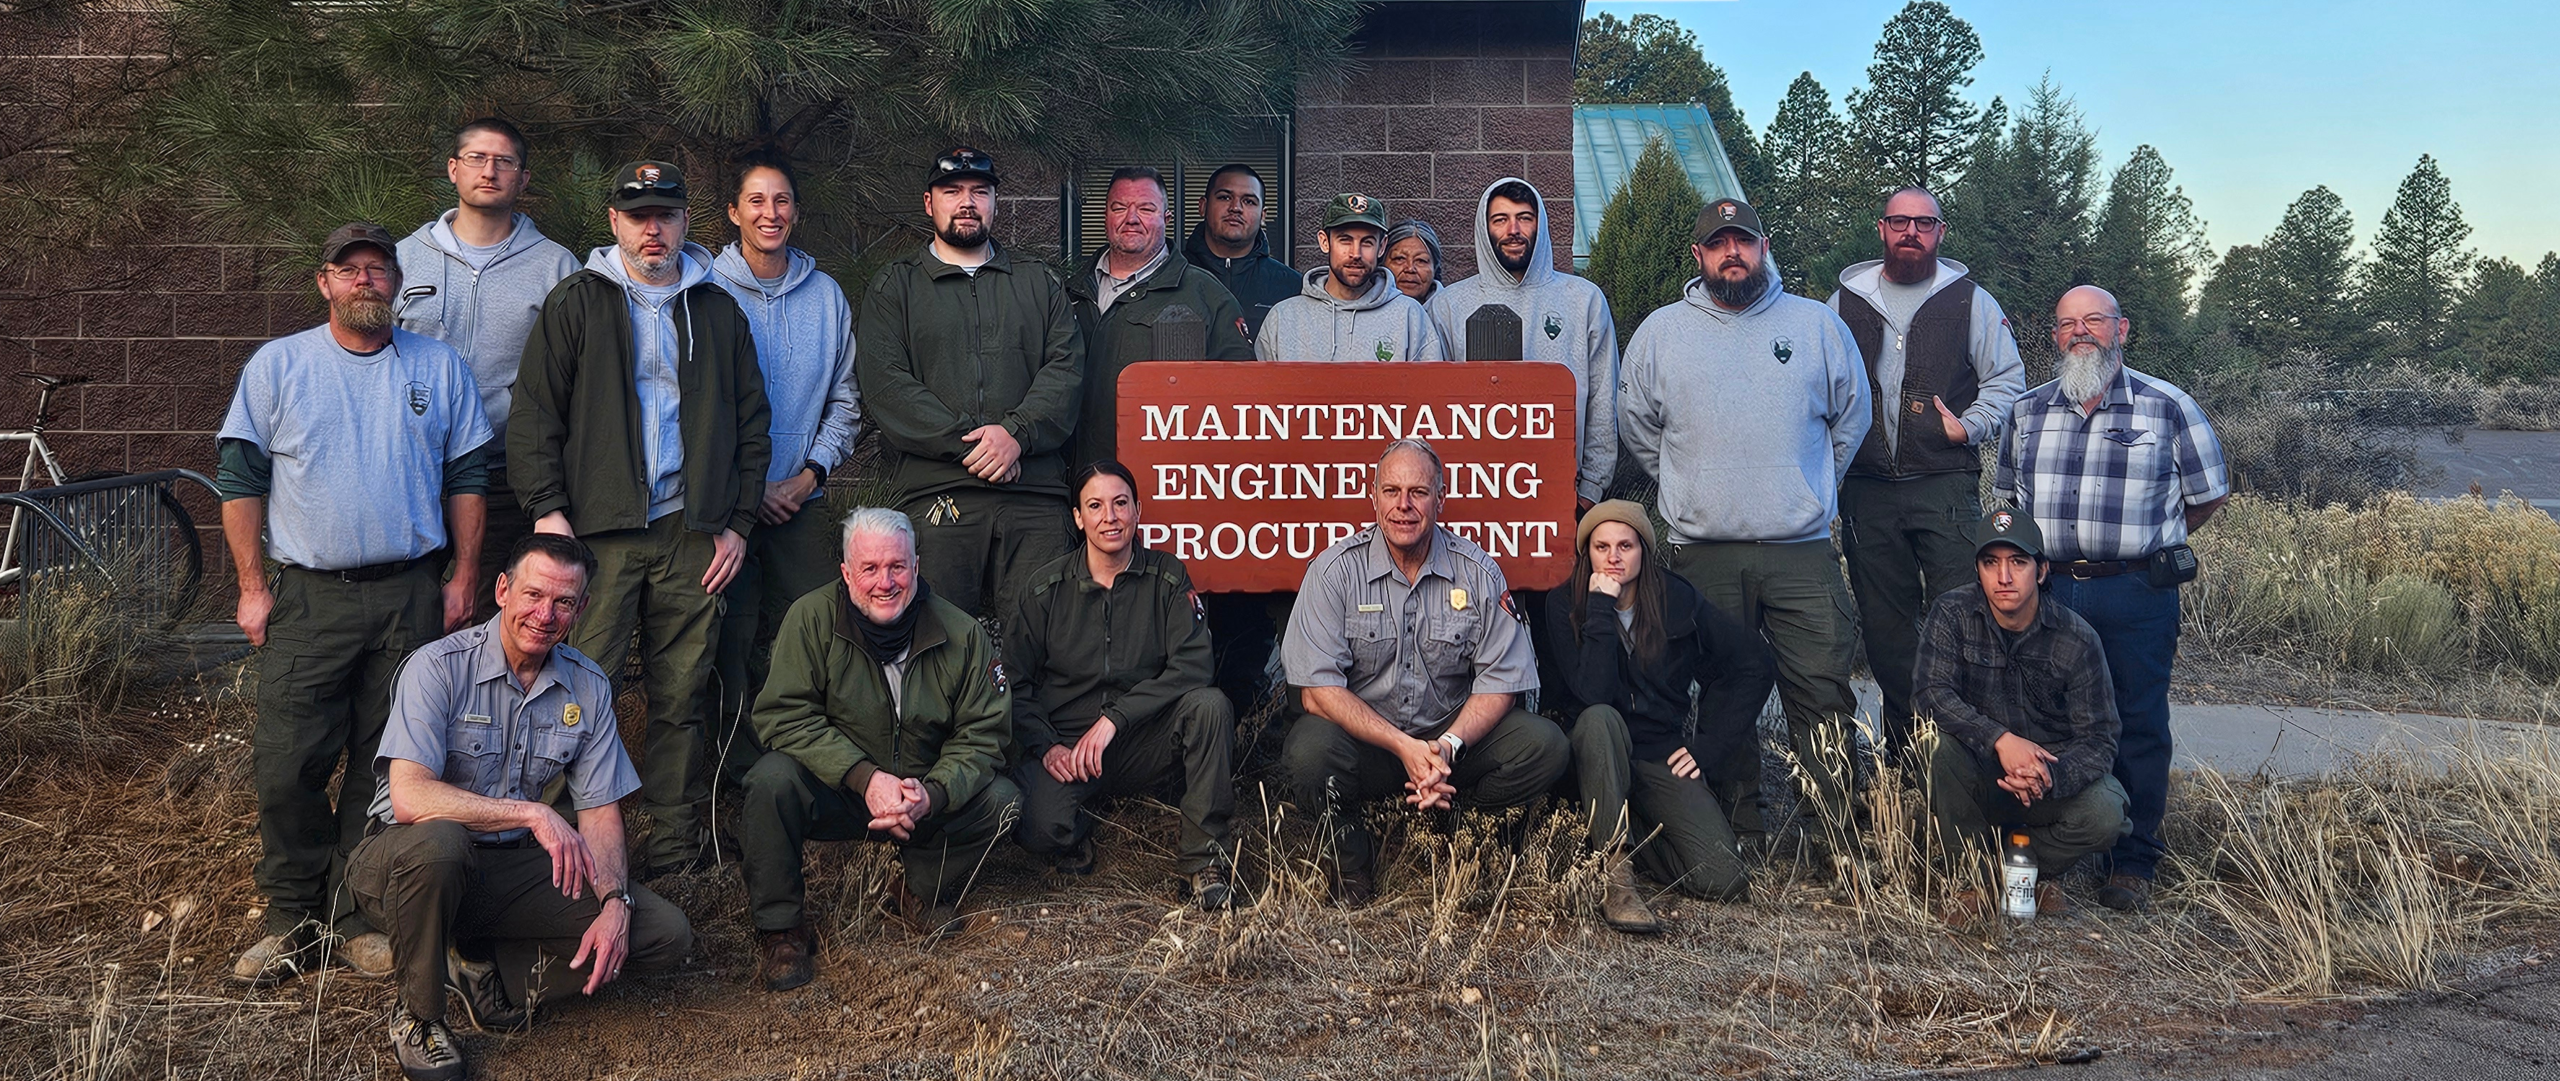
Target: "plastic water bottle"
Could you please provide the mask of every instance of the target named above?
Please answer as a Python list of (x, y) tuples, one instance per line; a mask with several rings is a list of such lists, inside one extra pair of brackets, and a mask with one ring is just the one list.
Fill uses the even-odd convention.
[(2001, 911), (2004, 916), (2022, 920), (2033, 920), (2037, 914), (2036, 888), (2038, 877), (2038, 868), (2028, 850), (2029, 837), (2021, 831), (2007, 834), (2001, 869)]

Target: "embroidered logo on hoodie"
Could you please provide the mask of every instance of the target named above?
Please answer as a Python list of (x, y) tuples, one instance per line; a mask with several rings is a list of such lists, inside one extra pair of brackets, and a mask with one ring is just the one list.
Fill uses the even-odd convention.
[(1559, 338), (1564, 328), (1563, 321), (1559, 313), (1551, 311), (1543, 314), (1543, 330), (1550, 342)]
[(1772, 345), (1773, 356), (1783, 365), (1791, 360), (1793, 352), (1791, 340), (1783, 335), (1774, 339)]
[(1390, 340), (1381, 338), (1377, 343), (1375, 353), (1376, 359), (1380, 361), (1393, 361), (1395, 353), (1393, 344)]

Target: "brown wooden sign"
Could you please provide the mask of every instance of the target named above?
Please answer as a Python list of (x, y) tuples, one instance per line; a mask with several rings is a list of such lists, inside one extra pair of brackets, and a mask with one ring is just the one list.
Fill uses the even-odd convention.
[(1576, 384), (1569, 369), (1548, 363), (1366, 363), (1146, 362), (1124, 369), (1118, 387), (1119, 457), (1137, 479), (1142, 506), (1141, 541), (1184, 560), (1196, 586), (1204, 592), (1295, 590), (1313, 556), (1376, 519), (1369, 493), (1375, 463), (1386, 445), (1399, 438), (1426, 439), (1444, 459), (1447, 494), (1442, 524), (1496, 556), (1513, 588), (1545, 589), (1561, 583), (1572, 569), (1577, 451)]

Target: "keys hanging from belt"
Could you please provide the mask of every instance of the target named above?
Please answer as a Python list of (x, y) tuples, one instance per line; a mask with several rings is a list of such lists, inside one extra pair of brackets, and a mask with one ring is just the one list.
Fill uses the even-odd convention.
[(927, 525), (942, 526), (958, 524), (962, 517), (960, 509), (954, 499), (947, 495), (937, 496), (925, 515)]

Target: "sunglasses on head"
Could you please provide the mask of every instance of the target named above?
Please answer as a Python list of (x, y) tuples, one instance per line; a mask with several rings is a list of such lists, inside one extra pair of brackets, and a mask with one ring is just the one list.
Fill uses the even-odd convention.
[(638, 198), (652, 191), (670, 192), (681, 197), (686, 191), (682, 182), (661, 178), (657, 179), (635, 179), (624, 182), (616, 189), (615, 199), (625, 201)]
[(960, 172), (993, 172), (993, 163), (991, 157), (973, 150), (965, 150), (945, 154), (937, 158), (934, 164), (935, 172), (944, 174)]

